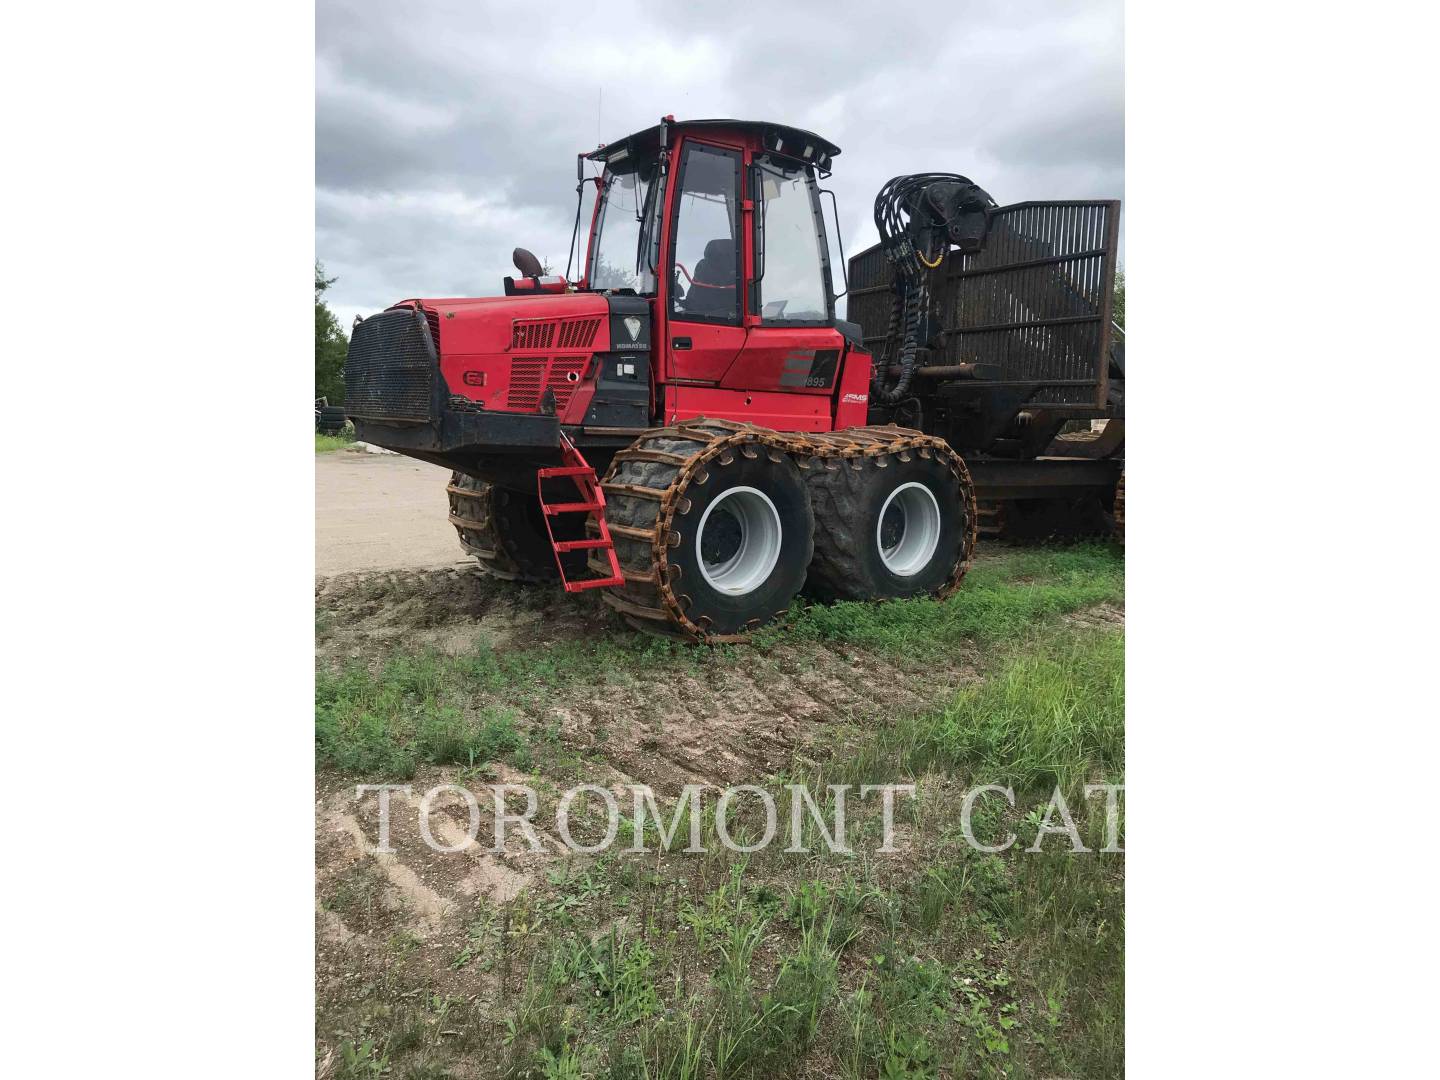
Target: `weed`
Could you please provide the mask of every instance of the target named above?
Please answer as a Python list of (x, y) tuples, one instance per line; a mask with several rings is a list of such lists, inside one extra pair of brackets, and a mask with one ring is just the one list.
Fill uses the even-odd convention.
[(528, 745), (511, 712), (491, 707), (481, 709), (477, 715), (464, 711), (464, 698), (453, 689), (447, 664), (432, 654), (394, 656), (375, 677), (357, 664), (337, 673), (317, 673), (316, 740), (318, 760), (350, 773), (408, 780), (420, 762), (477, 766), (493, 760), (520, 758)]
[(1012, 657), (1003, 668), (978, 686), (962, 692), (936, 725), (931, 746), (935, 763), (967, 767), (972, 774), (1022, 790), (1048, 792), (1057, 785), (1074, 795), (1085, 781), (1101, 776), (1119, 783), (1123, 771), (1124, 641), (1119, 631), (1075, 636), (1050, 636), (1041, 640), (1037, 649)]
[(340, 1046), (340, 1069), (339, 1076), (349, 1080), (359, 1080), (366, 1077), (379, 1077), (389, 1069), (389, 1055), (383, 1049), (377, 1052), (373, 1039), (366, 1039), (357, 1045), (351, 1040), (344, 1040)]
[(589, 991), (588, 1008), (623, 1026), (648, 1017), (659, 1010), (658, 996), (651, 980), (652, 952), (643, 942), (625, 940), (612, 925), (610, 932), (591, 942), (575, 936), (563, 942), (558, 952), (561, 968), (571, 980)]
[(315, 434), (315, 449), (316, 453), (331, 452), (347, 448), (355, 444), (356, 439), (355, 432), (348, 430), (336, 435)]
[(1014, 788), (1017, 793), (1041, 793), (1046, 800), (1058, 784), (1074, 802), (1083, 798), (1082, 784), (1094, 779), (1123, 783), (1124, 747), (1124, 633), (1109, 631), (1078, 634), (1043, 632), (1022, 647), (1011, 650), (995, 672), (977, 685), (962, 690), (950, 704), (933, 713), (903, 718), (874, 734), (864, 745), (828, 766), (832, 776), (853, 783), (893, 781), (898, 769), (915, 776), (934, 771)]

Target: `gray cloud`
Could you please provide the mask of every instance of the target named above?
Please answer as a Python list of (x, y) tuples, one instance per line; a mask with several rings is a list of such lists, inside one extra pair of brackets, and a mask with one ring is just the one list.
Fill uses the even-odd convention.
[(656, 123), (659, 116), (771, 119), (815, 130), (843, 147), (832, 179), (848, 251), (875, 242), (870, 202), (891, 175), (926, 170), (964, 172), (1004, 203), (1033, 198), (1123, 197), (1123, 8), (1120, 0), (1079, 0), (1042, 6), (995, 2), (905, 4), (788, 2), (739, 9), (729, 4), (686, 5), (658, 0), (613, 0), (597, 5), (524, 9), (511, 2), (435, 2), (418, 5), (319, 0), (317, 9), (316, 254), (338, 280), (330, 295), (344, 322), (408, 296), (496, 294), (515, 245), (527, 246), (558, 267), (565, 261), (574, 217), (574, 154)]

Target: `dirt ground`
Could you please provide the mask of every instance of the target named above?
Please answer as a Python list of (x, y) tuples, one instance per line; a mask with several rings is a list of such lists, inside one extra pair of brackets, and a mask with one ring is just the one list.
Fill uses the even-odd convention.
[[(874, 725), (931, 709), (980, 677), (983, 657), (976, 646), (962, 645), (938, 661), (883, 654), (846, 644), (783, 638), (771, 646), (698, 651), (657, 664), (581, 664), (558, 677), (505, 685), (464, 706), (466, 715), (491, 706), (513, 714), (551, 756), (543, 782), (498, 762), (481, 768), (423, 766), (391, 804), (391, 853), (378, 852), (379, 804), (374, 793), (358, 798), (354, 780), (322, 769), (315, 792), (318, 1039), (337, 1046), (362, 1022), (390, 1023), (366, 1010), (403, 1009), (418, 986), (436, 1001), (465, 1000), (477, 1015), (499, 1015), (493, 1004), (518, 992), (526, 977), (501, 951), (485, 963), (466, 963), (480, 920), (496, 920), (511, 936), (532, 933), (534, 896), (549, 897), (557, 874), (582, 874), (587, 860), (566, 860), (549, 799), (535, 822), (545, 850), (531, 853), (517, 833), (502, 854), (481, 845), (447, 856), (427, 847), (417, 826), (421, 796), (434, 785), (456, 783), (482, 792), (489, 783), (536, 783), (549, 794), (569, 781), (605, 784), (629, 805), (628, 785), (649, 784), (664, 801), (690, 783), (711, 787), (815, 774), (834, 748)], [(446, 515), (445, 470), (400, 457), (344, 451), (316, 456), (317, 551), (316, 614), (318, 664), (333, 672), (355, 663), (376, 670), (397, 653), (426, 650), (460, 658), (487, 647), (499, 655), (554, 652), (573, 656), (577, 647), (603, 639), (621, 647), (643, 639), (591, 593), (571, 597), (558, 588), (527, 586), (485, 577), (462, 552)], [(462, 845), (469, 814), (458, 795), (438, 798), (430, 821), (440, 844)], [(1124, 609), (1102, 605), (1066, 617), (1084, 625), (1124, 626)], [(476, 1063), (448, 1074), (455, 1077), (490, 1075), (488, 1052), (474, 1051)], [(503, 1031), (480, 1025), (474, 1038), (499, 1044)], [(492, 812), (482, 801), (478, 835), (490, 836)], [(573, 762), (574, 777), (555, 772), (555, 760)], [(697, 877), (692, 900), (699, 904), (704, 884)], [(328, 1057), (318, 1075), (332, 1073)]]
[[(979, 657), (970, 649), (958, 650), (941, 665), (877, 656), (846, 646), (796, 641), (728, 656), (705, 654), (705, 662), (596, 672), (552, 686), (504, 688), (485, 703), (515, 710), (531, 732), (550, 732), (557, 751), (585, 764), (579, 781), (608, 785), (628, 808), (630, 784), (649, 784), (663, 800), (673, 798), (685, 783), (718, 787), (783, 774), (802, 775), (828, 756), (831, 745), (882, 719), (925, 709), (977, 677)], [(529, 852), (517, 834), (503, 855), (476, 846), (459, 855), (442, 855), (425, 846), (416, 823), (421, 795), (436, 784), (535, 783), (506, 765), (491, 765), (482, 776), (462, 767), (422, 767), (412, 780), (413, 795), (396, 795), (391, 803), (392, 854), (377, 854), (378, 796), (357, 797), (354, 780), (321, 773), (316, 790), (317, 992), (329, 1013), (343, 1011), (363, 973), (388, 968), (397, 941), (412, 943), (408, 960), (433, 992), (485, 1000), (499, 992), (501, 975), (452, 968), (480, 911), (504, 910), (526, 887), (542, 885), (564, 859), (549, 804), (535, 821), (547, 851)], [(356, 662), (373, 666), (402, 646), (461, 655), (482, 644), (504, 653), (637, 635), (595, 597), (489, 579), (468, 566), (341, 573), (317, 579), (318, 659), (327, 668)], [(436, 801), (433, 824), (442, 845), (463, 843), (467, 812), (457, 795)], [(483, 803), (479, 835), (490, 836), (492, 815)], [(334, 896), (357, 897), (335, 911)]]
[[(851, 646), (795, 641), (687, 666), (671, 663), (621, 672), (603, 668), (539, 694), (520, 687), (496, 697), (523, 714), (535, 730), (557, 730), (564, 743), (582, 754), (599, 756), (622, 771), (615, 779), (677, 789), (685, 783), (733, 783), (768, 774), (811, 745), (825, 743), (831, 728), (922, 709), (974, 677), (975, 655), (960, 649), (942, 664), (889, 657), (883, 659)], [(569, 596), (559, 589), (493, 580), (466, 566), (456, 569), (339, 575), (317, 582), (317, 612), (327, 628), (318, 648), (323, 663), (365, 662), (389, 654), (398, 644), (459, 655), (480, 644), (502, 651), (537, 649), (637, 636), (594, 596)]]
[(447, 567), (458, 564), (465, 556), (447, 519), (445, 486), (449, 478), (448, 470), (403, 456), (375, 454), (353, 449), (315, 454), (316, 574), (322, 577), (349, 571)]

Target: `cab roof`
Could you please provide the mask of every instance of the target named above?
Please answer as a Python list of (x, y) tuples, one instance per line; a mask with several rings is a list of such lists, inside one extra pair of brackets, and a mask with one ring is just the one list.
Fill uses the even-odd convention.
[[(729, 119), (702, 119), (686, 121), (668, 120), (670, 128), (680, 131), (730, 130), (760, 135), (765, 146), (773, 152), (816, 164), (827, 171), (831, 160), (842, 152), (838, 146), (812, 132), (772, 122)], [(606, 145), (584, 155), (586, 159), (606, 162), (627, 152), (642, 157), (659, 151), (662, 137), (662, 125), (658, 124)], [(808, 147), (811, 152), (808, 156), (805, 152)]]

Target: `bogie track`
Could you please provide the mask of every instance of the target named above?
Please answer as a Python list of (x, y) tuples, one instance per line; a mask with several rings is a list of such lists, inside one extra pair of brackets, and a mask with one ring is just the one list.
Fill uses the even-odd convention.
[[(784, 432), (728, 421), (699, 418), (646, 433), (616, 456), (602, 484), (607, 500), (607, 517), (626, 584), (603, 592), (604, 600), (637, 628), (709, 642), (736, 642), (785, 611), (809, 574), (819, 574), (821, 595), (867, 597), (929, 593), (945, 597), (957, 588), (973, 553), (976, 516), (973, 491), (964, 463), (942, 440), (898, 427), (857, 428), (822, 434)], [(834, 493), (854, 488), (878, 490), (874, 477), (883, 475), (914, 480), (918, 477), (940, 490), (948, 528), (937, 547), (940, 552), (908, 588), (889, 585), (858, 593), (836, 585), (866, 546), (851, 534), (863, 527), (838, 511)], [(723, 529), (715, 542), (705, 523), (720, 505), (740, 503), (748, 498), (762, 521), (771, 517), (781, 524), (772, 569), (740, 597), (723, 595), (727, 565), (744, 566), (743, 551), (765, 552), (765, 543), (748, 539), (728, 562)], [(867, 535), (875, 533), (877, 506), (863, 528)], [(772, 534), (757, 526), (752, 531), (762, 539)]]
[[(487, 576), (529, 583), (548, 583), (560, 580), (555, 556), (541, 513), (538, 497), (534, 491), (521, 491), (501, 486), (455, 471), (447, 488), (450, 507), (449, 518), (465, 551), (474, 557)], [(578, 539), (582, 534), (581, 525), (562, 521), (554, 524), (560, 539)], [(583, 553), (570, 553), (562, 557), (567, 559), (567, 573), (581, 573), (585, 564)]]
[(957, 588), (969, 564), (976, 540), (977, 516), (973, 484), (963, 460), (941, 440), (898, 429), (861, 429), (840, 434), (857, 438), (863, 431), (867, 444), (845, 452), (813, 455), (807, 474), (816, 521), (815, 553), (806, 590), (821, 600), (885, 599), (924, 595), (947, 596)]

